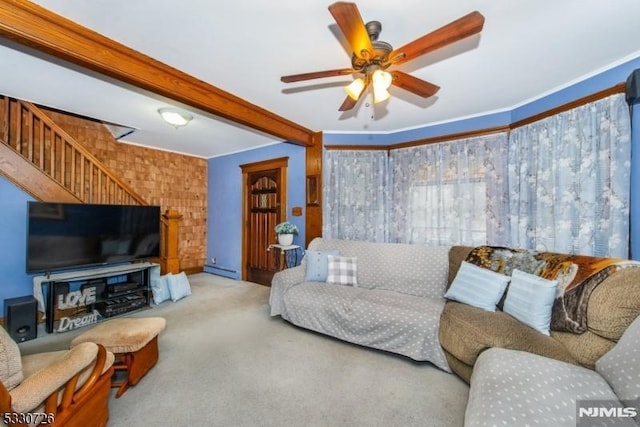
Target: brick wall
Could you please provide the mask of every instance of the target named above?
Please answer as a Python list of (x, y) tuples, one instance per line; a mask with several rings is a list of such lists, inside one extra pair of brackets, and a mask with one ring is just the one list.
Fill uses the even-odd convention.
[(125, 182), (149, 204), (161, 206), (162, 213), (169, 209), (176, 209), (182, 216), (179, 227), (179, 255), (181, 269), (196, 270), (204, 266), (206, 255), (207, 176), (207, 163), (205, 159), (142, 147), (115, 141), (109, 131), (101, 123), (46, 109), (43, 109), (57, 124), (86, 147), (90, 152)]

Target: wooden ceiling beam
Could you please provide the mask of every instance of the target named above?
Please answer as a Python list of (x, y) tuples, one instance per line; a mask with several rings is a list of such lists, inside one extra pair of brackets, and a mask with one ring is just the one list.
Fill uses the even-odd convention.
[(312, 146), (314, 132), (284, 118), (143, 54), (26, 0), (0, 0), (0, 36), (45, 53), (131, 85), (174, 100), (220, 117), (299, 145)]

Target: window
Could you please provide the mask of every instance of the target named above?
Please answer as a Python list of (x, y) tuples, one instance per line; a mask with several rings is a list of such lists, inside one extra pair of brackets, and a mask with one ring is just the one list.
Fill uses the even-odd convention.
[(411, 190), (411, 241), (432, 245), (445, 244), (449, 242), (461, 242), (471, 245), (478, 245), (485, 244), (487, 240), (487, 221), (486, 184), (483, 180), (479, 180), (460, 184), (452, 183), (414, 185)]
[(393, 190), (391, 196), (391, 241), (435, 245), (464, 245), (505, 244), (504, 235), (508, 228), (505, 224), (508, 219), (507, 210), (506, 167), (507, 133), (498, 133), (484, 136), (395, 150), (391, 152), (390, 173)]

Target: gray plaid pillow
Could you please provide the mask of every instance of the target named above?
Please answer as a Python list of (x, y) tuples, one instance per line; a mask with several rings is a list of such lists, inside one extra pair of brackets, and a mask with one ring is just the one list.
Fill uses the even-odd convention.
[(336, 284), (357, 286), (357, 257), (351, 257), (328, 255), (328, 270), (327, 283), (332, 283)]

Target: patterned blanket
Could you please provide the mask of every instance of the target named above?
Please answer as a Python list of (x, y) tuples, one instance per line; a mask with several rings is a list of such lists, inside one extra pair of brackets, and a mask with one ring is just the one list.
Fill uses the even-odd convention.
[[(510, 275), (514, 268), (551, 280), (558, 280), (558, 288), (552, 311), (551, 330), (564, 331), (580, 334), (587, 330), (586, 315), (589, 297), (593, 290), (608, 277), (622, 268), (630, 266), (640, 266), (638, 262), (619, 259), (531, 251), (491, 246), (480, 246), (473, 249), (467, 257), (466, 261), (503, 274)], [(503, 301), (498, 305), (501, 309)]]

